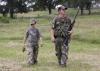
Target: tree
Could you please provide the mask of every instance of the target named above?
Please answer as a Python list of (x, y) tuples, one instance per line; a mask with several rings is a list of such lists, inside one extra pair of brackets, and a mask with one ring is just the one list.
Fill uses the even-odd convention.
[(14, 9), (16, 6), (16, 4), (17, 0), (7, 0), (8, 4), (9, 11), (11, 19), (12, 18), (14, 18)]
[(45, 4), (46, 6), (46, 0), (36, 0), (36, 5), (38, 6), (36, 6), (38, 10), (45, 10), (46, 9)]

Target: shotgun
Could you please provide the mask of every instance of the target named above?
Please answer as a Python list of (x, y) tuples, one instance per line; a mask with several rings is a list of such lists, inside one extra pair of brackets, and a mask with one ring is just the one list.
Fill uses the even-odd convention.
[(79, 13), (79, 8), (78, 10), (70, 26), (69, 25), (68, 31), (71, 31), (73, 29), (75, 22), (76, 19)]

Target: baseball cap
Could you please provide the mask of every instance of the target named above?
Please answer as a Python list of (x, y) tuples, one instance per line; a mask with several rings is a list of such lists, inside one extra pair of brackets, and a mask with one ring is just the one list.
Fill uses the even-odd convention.
[(38, 22), (34, 19), (32, 19), (31, 24), (32, 25), (36, 24)]
[(67, 10), (68, 8), (63, 5), (58, 5), (54, 8), (58, 11), (60, 10), (63, 9)]

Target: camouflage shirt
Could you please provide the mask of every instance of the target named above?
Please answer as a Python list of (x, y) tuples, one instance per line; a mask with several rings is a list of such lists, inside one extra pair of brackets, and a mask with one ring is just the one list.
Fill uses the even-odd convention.
[(40, 33), (38, 29), (37, 28), (33, 28), (31, 27), (27, 30), (26, 35), (27, 42), (37, 44), (40, 38)]
[(68, 29), (71, 23), (71, 20), (67, 17), (61, 18), (63, 17), (56, 16), (58, 17), (55, 17), (52, 24), (52, 28), (54, 31), (54, 36), (57, 37), (66, 37), (68, 34)]

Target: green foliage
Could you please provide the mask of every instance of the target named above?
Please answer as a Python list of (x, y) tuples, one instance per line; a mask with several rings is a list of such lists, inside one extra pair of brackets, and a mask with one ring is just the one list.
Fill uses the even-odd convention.
[(0, 17), (0, 22), (3, 23), (9, 23), (10, 21), (9, 22), (10, 19), (6, 17)]
[(46, 0), (36, 0), (36, 8), (34, 9), (39, 10), (45, 10), (46, 2)]

